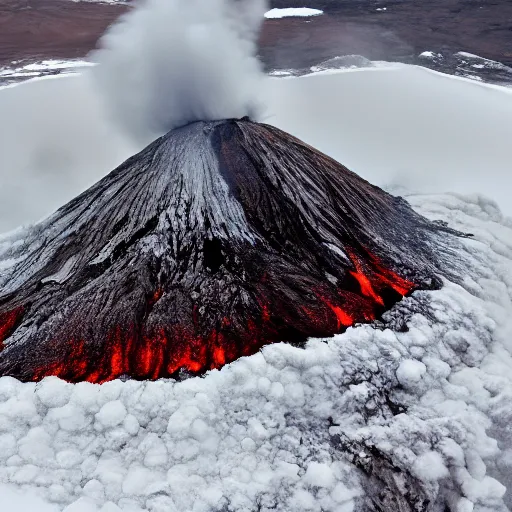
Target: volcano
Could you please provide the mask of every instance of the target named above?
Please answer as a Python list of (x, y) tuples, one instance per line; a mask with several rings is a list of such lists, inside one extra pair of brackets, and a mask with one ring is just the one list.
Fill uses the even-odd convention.
[(279, 341), (302, 343), (309, 337), (328, 337), (357, 323), (374, 321), (401, 298), (415, 290), (438, 287), (440, 268), (436, 248), (451, 231), (416, 214), (402, 198), (393, 196), (372, 185), (327, 156), (277, 128), (244, 118), (212, 122), (196, 122), (167, 133), (31, 230), (2, 256), (5, 269), (0, 279), (0, 376), (10, 375), (24, 381), (37, 381), (52, 374), (69, 381), (103, 382), (116, 378), (154, 379), (200, 373), (258, 351), (263, 345)]

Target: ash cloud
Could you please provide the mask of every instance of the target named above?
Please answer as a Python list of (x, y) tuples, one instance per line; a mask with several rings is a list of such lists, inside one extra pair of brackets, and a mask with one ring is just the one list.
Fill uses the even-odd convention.
[(267, 0), (146, 0), (112, 26), (100, 40), (100, 49), (92, 54), (92, 59), (100, 64), (92, 72), (106, 106), (114, 120), (127, 132), (138, 140), (145, 142), (171, 129), (198, 120), (211, 120), (247, 116), (256, 118), (260, 109), (258, 95), (264, 75), (256, 53), (256, 42), (267, 4)]

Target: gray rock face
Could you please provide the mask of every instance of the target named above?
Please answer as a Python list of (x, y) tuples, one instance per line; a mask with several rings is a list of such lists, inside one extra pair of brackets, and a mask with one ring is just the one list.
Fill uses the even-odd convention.
[(0, 258), (5, 268), (0, 277), (0, 375), (11, 375), (23, 380), (38, 380), (47, 375), (57, 375), (67, 380), (101, 382), (125, 375), (142, 379), (177, 376), (180, 371), (201, 372), (257, 351), (262, 345), (277, 341), (300, 343), (312, 336), (329, 336), (357, 322), (372, 321), (413, 289), (437, 287), (437, 275), (442, 269), (443, 240), (451, 231), (416, 214), (403, 199), (394, 197), (373, 186), (328, 157), (278, 129), (244, 119), (213, 122), (198, 122), (167, 133), (15, 242)]

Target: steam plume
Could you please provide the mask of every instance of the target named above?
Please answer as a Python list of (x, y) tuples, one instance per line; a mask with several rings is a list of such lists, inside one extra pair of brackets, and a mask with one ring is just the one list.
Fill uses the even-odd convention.
[(142, 140), (153, 138), (173, 128), (198, 120), (213, 120), (256, 115), (258, 110), (257, 92), (260, 88), (263, 75), (256, 53), (256, 40), (266, 5), (266, 0), (146, 0), (112, 26), (102, 38), (101, 48), (91, 56), (99, 65), (93, 71), (108, 106), (115, 120), (134, 136)]

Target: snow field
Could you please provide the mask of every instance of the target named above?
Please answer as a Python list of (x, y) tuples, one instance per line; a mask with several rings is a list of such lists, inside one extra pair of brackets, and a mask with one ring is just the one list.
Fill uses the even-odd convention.
[[(447, 281), (441, 291), (417, 292), (397, 305), (388, 317), (408, 317), (408, 333), (359, 326), (326, 341), (310, 340), (305, 350), (279, 343), (205, 376), (180, 382), (114, 381), (101, 386), (84, 383), (71, 385), (54, 378), (23, 384), (9, 377), (0, 378), (0, 482), (40, 496), (50, 505), (67, 512), (133, 512), (295, 510), (350, 512), (359, 509), (368, 490), (366, 477), (347, 460), (334, 440), (338, 434), (363, 453), (370, 445), (391, 459), (396, 466), (418, 478), (428, 494), (448, 501), (452, 512), (504, 510), (511, 497), (505, 492), (512, 479), (512, 401), (511, 357), (512, 281), (512, 221), (503, 218), (494, 204), (477, 196), (465, 198), (452, 195), (408, 196), (420, 213), (449, 221), (453, 227), (476, 234), (474, 238), (454, 242), (454, 265), (463, 264), (465, 278), (458, 284)], [(384, 393), (404, 411), (393, 413), (381, 399)]]
[(11, 78), (25, 78), (29, 79), (35, 77), (54, 76), (56, 75), (47, 75), (47, 73), (55, 73), (60, 74), (60, 72), (68, 73), (74, 71), (80, 71), (87, 67), (94, 65), (89, 62), (81, 60), (59, 60), (51, 59), (20, 66), (19, 67), (20, 61), (14, 61), (11, 63), (11, 67), (4, 67), (0, 68), (0, 80), (3, 80)]
[(20, 491), (4, 485), (0, 485), (0, 502), (2, 506), (2, 510), (9, 512), (57, 512), (58, 507), (47, 503), (38, 497), (30, 493)]

